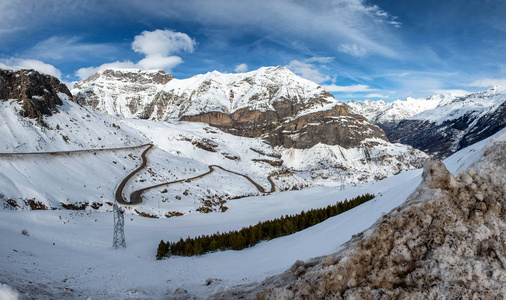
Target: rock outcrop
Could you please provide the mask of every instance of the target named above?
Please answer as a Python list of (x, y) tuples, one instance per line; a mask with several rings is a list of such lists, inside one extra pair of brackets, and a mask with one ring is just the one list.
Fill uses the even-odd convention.
[(67, 87), (63, 84), (55, 77), (37, 72), (33, 70), (22, 70), (16, 71), (0, 69), (0, 100), (6, 101), (14, 98), (21, 106), (23, 110), (19, 113), (24, 117), (35, 118), (39, 118), (43, 115), (51, 115), (58, 112), (57, 106), (63, 104), (61, 97), (73, 98)]
[(506, 218), (506, 142), (502, 139), (488, 146), (481, 159), (470, 168), (454, 177), (440, 161), (428, 160), (424, 167), (422, 184), (408, 197), (405, 203), (383, 216), (369, 229), (355, 236), (338, 253), (304, 262), (299, 261), (283, 274), (269, 278), (260, 285), (246, 288), (239, 288), (214, 296), (219, 299), (238, 297), (262, 299), (459, 299), (503, 299), (506, 294)]

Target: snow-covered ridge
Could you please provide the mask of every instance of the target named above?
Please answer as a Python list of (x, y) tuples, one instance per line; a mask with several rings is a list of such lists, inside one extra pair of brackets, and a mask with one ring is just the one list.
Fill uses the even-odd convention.
[(387, 129), (404, 119), (406, 119), (427, 110), (433, 109), (442, 103), (447, 103), (464, 95), (457, 93), (451, 93), (447, 94), (441, 94), (433, 95), (427, 98), (415, 98), (409, 97), (404, 100), (396, 100), (392, 102), (386, 102), (382, 100), (376, 101), (367, 100), (363, 101), (353, 101), (346, 103), (351, 107), (353, 112), (364, 116), (371, 122), (385, 129)]
[(496, 87), (494, 87), (487, 90), (470, 94), (466, 96), (453, 98), (454, 99), (443, 99), (438, 106), (432, 109), (424, 111), (409, 118), (411, 120), (424, 120), (432, 122), (439, 125), (446, 121), (458, 119), (464, 116), (472, 118), (473, 117), (478, 117), (487, 113), (495, 110), (506, 101), (506, 93)]
[[(129, 79), (132, 73), (144, 77), (151, 77), (153, 72), (145, 73), (135, 70), (108, 70), (100, 72), (81, 82), (75, 84), (72, 93), (77, 96), (79, 102), (114, 115), (126, 117), (145, 118), (161, 120), (176, 119), (212, 111), (230, 114), (242, 108), (261, 111), (274, 110), (272, 103), (289, 99), (296, 105), (304, 106), (304, 108), (313, 109), (337, 102), (332, 95), (315, 83), (297, 76), (284, 67), (264, 67), (257, 70), (245, 73), (225, 74), (215, 71), (185, 79), (173, 79), (166, 82), (136, 82)], [(319, 99), (318, 103), (310, 103), (315, 97)]]

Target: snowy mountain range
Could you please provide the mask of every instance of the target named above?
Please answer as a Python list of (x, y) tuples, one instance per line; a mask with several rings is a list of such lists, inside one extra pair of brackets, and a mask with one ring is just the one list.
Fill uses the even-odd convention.
[(467, 146), (477, 142), (495, 133), (506, 126), (506, 91), (494, 87), (488, 90), (471, 94), (441, 102), (437, 107), (425, 111), (401, 121), (390, 130), (388, 138), (392, 141), (407, 144), (437, 157), (443, 158)]
[[(284, 67), (266, 67), (246, 73), (223, 74), (216, 71), (182, 80), (172, 79), (165, 84), (154, 81), (144, 84), (139, 84), (132, 74), (144, 78), (148, 75), (140, 71), (132, 70), (124, 71), (125, 75), (119, 70), (107, 70), (76, 84), (72, 92), (76, 96), (78, 103), (118, 116), (164, 121), (173, 120), (204, 122), (236, 135), (250, 137), (261, 137), (269, 141), (271, 145), (306, 149), (321, 142), (330, 145), (339, 145), (346, 148), (359, 146), (360, 142), (367, 138), (377, 138), (387, 140), (382, 130), (366, 121), (362, 116), (350, 113), (348, 106), (338, 101), (322, 87), (315, 83), (297, 76)], [(138, 93), (142, 88), (138, 86), (143, 86), (150, 91)]]
[(451, 94), (439, 94), (426, 98), (415, 98), (409, 97), (404, 100), (396, 100), (392, 102), (385, 102), (384, 100), (374, 101), (369, 100), (361, 101), (351, 101), (347, 103), (351, 108), (353, 112), (362, 115), (367, 118), (368, 121), (379, 126), (387, 132), (395, 125), (402, 120), (403, 120), (427, 110), (437, 107), (440, 103), (450, 101), (466, 94), (456, 93)]
[(354, 113), (362, 114), (371, 122), (383, 128), (390, 141), (408, 144), (429, 154), (443, 159), (456, 151), (483, 139), (493, 134), (506, 126), (506, 92), (496, 87), (488, 90), (476, 93), (464, 94), (453, 94), (435, 95), (425, 99), (417, 99), (409, 98), (403, 101), (398, 100), (390, 103), (382, 101), (348, 102)]
[[(279, 191), (319, 186), (334, 186), (340, 184), (355, 184), (384, 178), (408, 170), (420, 167), (426, 157), (424, 153), (408, 146), (390, 143), (373, 135), (357, 141), (355, 147), (319, 143), (306, 149), (288, 148), (281, 146), (273, 147), (260, 138), (243, 137), (224, 132), (205, 123), (170, 120), (165, 121), (129, 119), (109, 115), (78, 104), (67, 93), (58, 93), (51, 114), (40, 114), (35, 119), (25, 115), (21, 100), (12, 98), (0, 100), (0, 113), (2, 117), (1, 133), (5, 138), (0, 155), (4, 160), (0, 174), (3, 199), (11, 199), (20, 210), (30, 208), (29, 200), (39, 202), (48, 208), (60, 208), (70, 205), (100, 205), (103, 210), (111, 209), (105, 204), (113, 202), (116, 185), (129, 171), (140, 165), (140, 155), (146, 144), (154, 144), (155, 148), (148, 155), (148, 168), (135, 175), (126, 186), (124, 192), (126, 197), (135, 190), (205, 173), (209, 170), (208, 165), (218, 165), (232, 171), (246, 175), (268, 191), (270, 185), (267, 178), (271, 177)], [(168, 213), (189, 214), (210, 201), (211, 205), (205, 210), (220, 210), (228, 200), (240, 197), (263, 194), (243, 177), (224, 172), (218, 171), (200, 180), (198, 185), (187, 184), (151, 189), (143, 194), (144, 203), (140, 208), (127, 210), (134, 215), (142, 212), (162, 217)], [(122, 77), (125, 84), (131, 86), (133, 80), (138, 83), (169, 80), (171, 78), (157, 72), (145, 72)], [(32, 71), (8, 72), (13, 77), (30, 72), (35, 79), (42, 75)], [(27, 96), (27, 101), (41, 97), (36, 91)], [(98, 174), (86, 178), (86, 183), (82, 183), (81, 174)], [(25, 85), (30, 86), (36, 84), (27, 79)], [(51, 88), (37, 90), (43, 93)], [(52, 172), (55, 167), (61, 172)], [(219, 182), (234, 182), (226, 185)], [(70, 187), (62, 189), (62, 184)], [(41, 101), (47, 105), (51, 102)]]

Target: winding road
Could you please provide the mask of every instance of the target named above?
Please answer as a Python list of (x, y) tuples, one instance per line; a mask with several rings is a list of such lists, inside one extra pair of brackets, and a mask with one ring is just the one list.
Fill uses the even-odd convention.
[(272, 179), (272, 175), (268, 176), (268, 180), (271, 185), (270, 191), (265, 190), (265, 188), (246, 175), (226, 169), (218, 165), (209, 165), (209, 171), (193, 177), (172, 181), (166, 182), (151, 186), (140, 189), (133, 192), (130, 196), (130, 201), (125, 201), (123, 194), (123, 190), (126, 184), (133, 176), (146, 167), (147, 163), (147, 159), (146, 155), (152, 148), (154, 144), (148, 144), (148, 147), (142, 152), (141, 157), (142, 161), (141, 165), (134, 170), (130, 173), (121, 181), (116, 190), (115, 197), (117, 203), (124, 205), (136, 205), (142, 203), (142, 193), (148, 190), (159, 187), (183, 182), (190, 182), (190, 181), (202, 178), (214, 172), (216, 168), (222, 169), (222, 170), (245, 178), (253, 184), (257, 189), (260, 193), (267, 194), (274, 193), (276, 189), (275, 188), (275, 184)]

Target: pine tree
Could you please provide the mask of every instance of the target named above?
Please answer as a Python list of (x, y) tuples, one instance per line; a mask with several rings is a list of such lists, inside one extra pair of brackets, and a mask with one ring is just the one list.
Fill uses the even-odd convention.
[(156, 257), (158, 259), (156, 260), (161, 260), (165, 255), (166, 257), (167, 251), (167, 245), (162, 239), (161, 242), (159, 244)]

